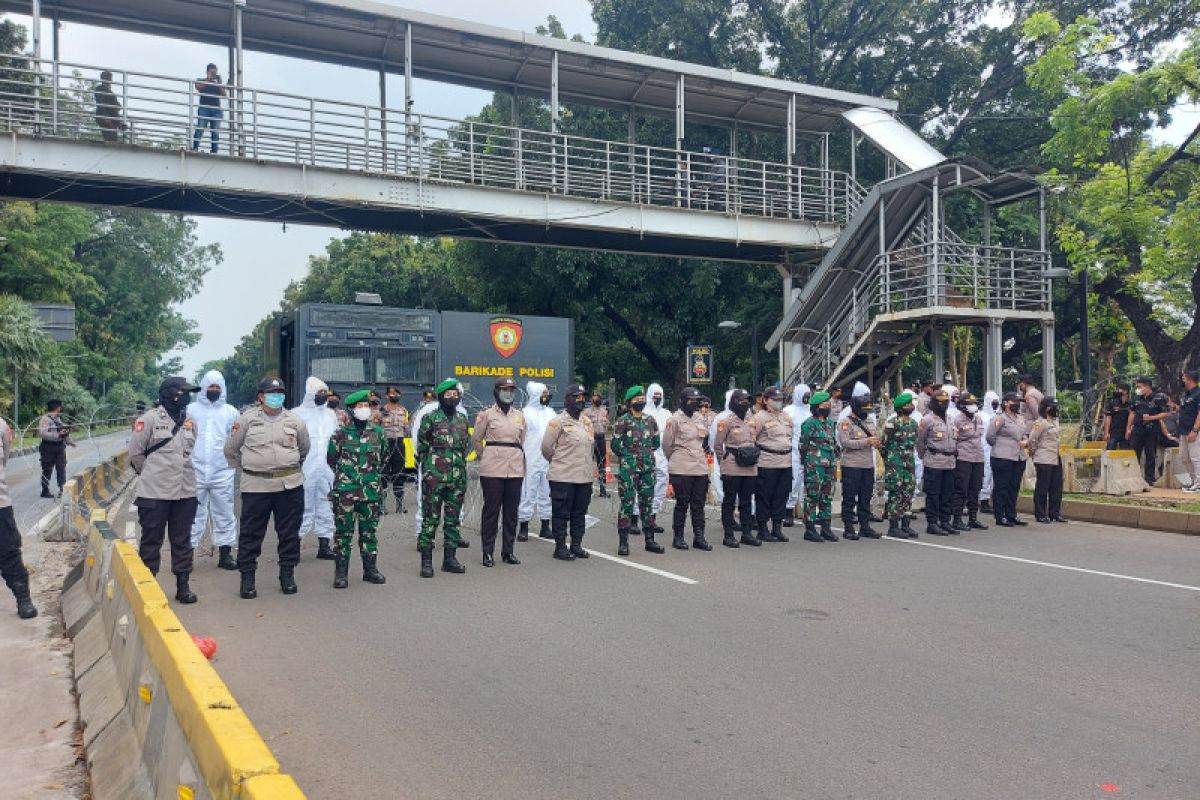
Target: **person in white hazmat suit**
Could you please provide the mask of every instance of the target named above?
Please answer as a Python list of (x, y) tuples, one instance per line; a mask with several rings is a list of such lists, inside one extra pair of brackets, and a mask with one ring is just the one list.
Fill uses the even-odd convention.
[(986, 433), (991, 422), (1000, 411), (1000, 399), (997, 391), (989, 390), (985, 393), (979, 412), (982, 422), (983, 433), (984, 473), (979, 498), (982, 510), (990, 512), (990, 504), (993, 488), (993, 479), (990, 462), (991, 456), (991, 448), (986, 439)]
[(790, 493), (785, 506), (787, 511), (783, 523), (783, 527), (792, 527), (794, 522), (795, 509), (798, 504), (802, 506), (804, 489), (803, 467), (799, 455), (800, 425), (812, 415), (808, 400), (812, 393), (810, 387), (805, 383), (799, 383), (794, 387), (792, 403), (783, 409), (793, 420), (793, 431), (791, 447), (792, 475), (793, 479)]
[(305, 384), (305, 394), (300, 405), (291, 410), (304, 421), (312, 445), (302, 466), (304, 477), (304, 511), (299, 531), (301, 543), (310, 530), (315, 531), (318, 541), (317, 559), (334, 560), (335, 556), (331, 547), (334, 528), (331, 494), (334, 474), (327, 461), (328, 443), (339, 424), (336, 413), (326, 406), (329, 393), (328, 385), (316, 377), (309, 377)]
[[(672, 413), (665, 408), (663, 387), (659, 384), (653, 382), (646, 391), (647, 405), (644, 413), (650, 416), (656, 421), (660, 433), (665, 430), (666, 424)], [(654, 452), (655, 468), (655, 482), (654, 497), (652, 503), (652, 510), (657, 517), (667, 493), (668, 479), (668, 460), (661, 447)], [(664, 532), (662, 528), (656, 525), (655, 534)]]
[(544, 539), (553, 539), (550, 527), (551, 517), (550, 491), (548, 477), (549, 463), (541, 453), (541, 443), (548, 424), (556, 415), (550, 404), (550, 394), (545, 384), (530, 380), (526, 385), (527, 401), (522, 411), (527, 425), (523, 447), (526, 461), (526, 468), (518, 511), (519, 526), (517, 541), (527, 541), (529, 524), (536, 512), (540, 522), (539, 536)]
[[(707, 439), (709, 453), (714, 451), (718, 424), (733, 413), (729, 407), (730, 399), (735, 389), (726, 390), (724, 409), (715, 416), (710, 427)], [(723, 501), (723, 489), (719, 461), (714, 458), (712, 468), (711, 484), (715, 495), (718, 501)]]
[(239, 415), (237, 409), (227, 403), (226, 381), (218, 370), (210, 370), (204, 374), (199, 386), (203, 393), (187, 407), (186, 414), (195, 427), (196, 439), (192, 454), (192, 462), (196, 478), (197, 508), (191, 532), (192, 548), (198, 547), (211, 517), (212, 525), (212, 540), (219, 552), (218, 567), (227, 570), (238, 569), (231, 551), (237, 540), (237, 523), (234, 511), (235, 479), (236, 471), (229, 466), (223, 451), (226, 440)]

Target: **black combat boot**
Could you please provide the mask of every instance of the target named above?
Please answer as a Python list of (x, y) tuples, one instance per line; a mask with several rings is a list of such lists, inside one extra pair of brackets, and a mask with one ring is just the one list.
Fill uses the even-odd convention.
[(650, 526), (655, 534), (660, 534), (665, 532), (665, 529), (662, 527), (657, 525), (656, 520), (656, 516), (653, 516), (650, 521)]
[[(782, 527), (789, 528), (794, 527), (794, 509), (785, 509), (785, 514), (782, 521)], [(788, 541), (786, 538), (781, 541)]]
[(861, 536), (866, 538), (877, 539), (881, 538), (881, 534), (871, 526), (869, 521), (864, 521), (860, 526), (860, 530)]
[(470, 549), (470, 541), (464, 536), (460, 536), (459, 543), (456, 547), (463, 549)]
[(441, 567), (442, 571), (457, 574), (465, 573), (466, 569), (456, 558), (456, 548), (448, 545), (444, 545), (443, 563)]
[(241, 572), (240, 595), (242, 599), (253, 599), (257, 597), (255, 578), (255, 572)]
[(645, 550), (652, 553), (661, 554), (665, 552), (664, 547), (656, 542), (654, 528), (652, 523), (645, 526), (643, 533), (645, 545)]
[(348, 582), (349, 556), (342, 556), (340, 553), (335, 556), (335, 577), (333, 583), (333, 588), (338, 589), (347, 589)]
[(236, 562), (232, 555), (232, 546), (219, 546), (219, 555), (218, 568), (233, 571), (237, 569)]
[(589, 557), (588, 552), (582, 548), (582, 536), (578, 539), (571, 535), (570, 553), (579, 559), (585, 559)]
[(766, 543), (778, 541), (770, 531), (766, 522), (762, 522), (757, 525), (758, 533), (758, 541)]
[(980, 530), (988, 530), (988, 526), (979, 521), (977, 513), (970, 513), (968, 524), (969, 529)]
[(949, 535), (949, 531), (943, 529), (937, 521), (929, 520), (927, 523), (926, 533), (931, 535), (944, 536)]
[(900, 524), (898, 524), (898, 521), (893, 519), (890, 523), (887, 532), (887, 536), (895, 538), (904, 539), (910, 538), (908, 534)]
[(599, 487), (599, 496), (603, 498), (608, 497), (608, 493), (604, 482), (600, 482)]
[(177, 589), (175, 599), (182, 604), (189, 604), (196, 603), (198, 599), (197, 595), (191, 590), (189, 585), (190, 573), (180, 573), (176, 575)]
[(294, 566), (280, 566), (279, 580), (282, 592), (289, 595), (297, 593), (298, 588), (294, 578)]
[(761, 546), (761, 542), (755, 535), (755, 529), (753, 524), (743, 524), (740, 543), (749, 546), (756, 547)]
[(565, 561), (574, 561), (576, 557), (567, 546), (566, 541), (566, 533), (561, 536), (555, 537), (555, 549), (553, 553), (553, 558)]
[(326, 538), (318, 538), (319, 546), (316, 558), (322, 560), (335, 560), (335, 555), (330, 545), (330, 539)]
[(843, 537), (847, 540), (859, 540), (859, 535), (855, 523), (853, 523), (843, 520)]
[(682, 529), (674, 531), (672, 547), (679, 550), (688, 550), (689, 546), (686, 542)]
[(823, 520), (821, 523), (821, 528), (820, 532), (823, 540), (833, 542), (839, 541), (839, 537), (832, 532), (830, 520)]
[(731, 527), (724, 527), (723, 546), (734, 548), (740, 547), (735, 534), (736, 529), (730, 526)]
[(902, 528), (909, 538), (915, 539), (920, 537), (917, 531), (911, 527), (911, 518), (906, 516), (901, 521)]
[(627, 556), (630, 554), (629, 545), (629, 527), (618, 527), (618, 533), (619, 543), (617, 553), (618, 556)]
[(502, 562), (506, 564), (513, 565), (518, 565), (522, 562), (512, 553), (502, 553)]
[(692, 548), (703, 551), (710, 551), (713, 549), (711, 544), (708, 543), (705, 536), (705, 528), (703, 524), (693, 526), (693, 537)]
[(775, 521), (772, 526), (772, 535), (777, 542), (789, 542), (790, 538), (782, 531), (783, 521)]
[(540, 538), (551, 540), (555, 538), (551, 531), (551, 524), (549, 520), (541, 520), (541, 524), (539, 534), (538, 534)]
[(377, 553), (367, 553), (362, 553), (363, 573), (363, 580), (369, 583), (381, 585), (386, 583), (386, 577), (377, 569)]
[(18, 617), (22, 619), (30, 619), (38, 616), (38, 611), (32, 602), (28, 583), (27, 580), (15, 582), (10, 588), (16, 600)]
[(396, 494), (397, 508), (398, 512), (402, 514), (406, 514), (407, 510), (404, 503), (404, 493), (403, 489)]
[(824, 541), (817, 529), (811, 522), (806, 521), (803, 539), (810, 542), (819, 543)]
[(970, 529), (968, 525), (964, 523), (960, 514), (955, 514), (949, 525), (948, 525), (943, 522), (941, 526), (953, 534), (957, 534)]
[(520, 522), (517, 535), (516, 536), (516, 541), (524, 542), (529, 540), (529, 521)]
[(432, 546), (427, 546), (419, 550), (421, 558), (420, 577), (425, 578), (430, 578), (434, 577), (434, 573), (432, 553)]
[(482, 555), (482, 566), (486, 568), (490, 568), (494, 567), (494, 556), (492, 553), (484, 552)]

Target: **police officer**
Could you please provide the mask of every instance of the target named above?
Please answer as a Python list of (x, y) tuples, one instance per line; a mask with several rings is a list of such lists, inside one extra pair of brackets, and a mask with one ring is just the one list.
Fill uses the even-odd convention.
[(673, 548), (683, 550), (689, 549), (683, 532), (689, 510), (691, 515), (694, 548), (704, 551), (712, 551), (712, 546), (706, 541), (704, 509), (709, 483), (709, 469), (705, 452), (708, 430), (706, 418), (700, 411), (700, 392), (691, 386), (681, 392), (679, 409), (668, 419), (662, 438), (662, 449), (668, 460), (669, 481), (674, 492), (675, 502), (673, 517)]
[[(869, 538), (880, 538), (880, 534), (871, 527), (870, 505), (875, 483), (876, 450), (882, 443), (870, 418), (874, 409), (869, 395), (852, 395), (850, 402), (850, 415), (837, 423), (836, 441), (842, 452), (842, 517), (844, 528), (844, 537), (849, 540), (858, 540), (860, 535)], [(860, 527), (855, 530), (855, 519)]]
[(1030, 428), (1028, 439), (1028, 449), (1036, 471), (1036, 480), (1034, 494), (1035, 517), (1039, 523), (1066, 522), (1061, 513), (1063, 486), (1063, 471), (1059, 449), (1060, 431), (1058, 420), (1058, 403), (1054, 397), (1045, 397), (1040, 404), (1040, 417)]
[(909, 514), (916, 484), (915, 473), (915, 446), (918, 430), (918, 422), (912, 418), (915, 411), (915, 395), (911, 392), (904, 392), (893, 401), (893, 409), (898, 413), (885, 423), (881, 439), (884, 464), (884, 480), (887, 496), (884, 515), (889, 521), (888, 536), (901, 539), (918, 538), (918, 533), (911, 528)]
[[(582, 415), (587, 397), (585, 387), (574, 382), (567, 387), (564, 397), (565, 409), (548, 423), (541, 444), (541, 453), (550, 465), (548, 476), (550, 486), (552, 509), (552, 529), (556, 545), (553, 558), (568, 561), (590, 556), (582, 547), (586, 515), (590, 501), (590, 487), (595, 468), (593, 451), (594, 437), (590, 421)], [(570, 547), (565, 546), (569, 527)]]
[(986, 439), (991, 448), (991, 462), (994, 485), (993, 489), (992, 504), (997, 526), (1003, 527), (1022, 526), (1028, 524), (1016, 516), (1016, 502), (1025, 469), (1025, 449), (1027, 442), (1027, 429), (1021, 417), (1023, 398), (1017, 392), (1008, 392), (1002, 399), (1002, 412), (994, 417), (986, 434)]
[(510, 377), (503, 377), (495, 382), (493, 390), (495, 404), (480, 412), (477, 416), (471, 441), (471, 451), (479, 457), (479, 478), (483, 501), (480, 524), (482, 540), (482, 562), (484, 567), (494, 567), (494, 551), (498, 522), (503, 516), (502, 562), (517, 566), (520, 562), (514, 552), (518, 521), (518, 510), (525, 471), (523, 448), (526, 432), (526, 424), (522, 412), (513, 406), (517, 383)]
[(1023, 404), (1021, 408), (1021, 412), (1027, 431), (1040, 417), (1040, 405), (1044, 396), (1042, 392), (1038, 390), (1034, 384), (1032, 375), (1024, 374), (1018, 378), (1018, 392), (1022, 395)]
[(1200, 371), (1193, 369), (1187, 369), (1182, 373), (1184, 391), (1179, 404), (1179, 424), (1178, 433), (1184, 465), (1190, 476), (1189, 485), (1184, 487), (1184, 491), (1190, 493), (1200, 493), (1200, 386), (1198, 382)]
[(600, 391), (592, 391), (591, 406), (583, 412), (592, 424), (594, 439), (594, 456), (597, 466), (597, 477), (599, 485), (599, 497), (607, 497), (606, 483), (607, 479), (607, 452), (606, 435), (609, 425), (609, 418), (608, 409), (603, 406), (603, 399)]
[(758, 538), (764, 542), (786, 542), (790, 540), (783, 531), (782, 524), (791, 483), (792, 417), (783, 411), (783, 394), (778, 387), (768, 387), (763, 393), (764, 409), (755, 415), (756, 433), (756, 444), (761, 452), (758, 464), (758, 474), (756, 484), (756, 514), (758, 525)]
[(13, 432), (6, 422), (0, 417), (0, 573), (16, 600), (18, 617), (22, 619), (31, 619), (39, 614), (31, 599), (28, 572), (21, 557), (22, 539), (16, 523), (6, 479), (6, 466), (10, 455)]
[(923, 416), (918, 427), (917, 452), (924, 466), (924, 481), (923, 486), (926, 497), (925, 515), (927, 522), (927, 533), (938, 535), (956, 534), (960, 532), (951, 528), (951, 516), (954, 488), (956, 451), (952, 428), (947, 420), (950, 398), (946, 390), (940, 388), (931, 396), (928, 406), (928, 413)]
[(1137, 380), (1135, 384), (1136, 397), (1131, 406), (1131, 413), (1126, 425), (1126, 436), (1141, 462), (1147, 492), (1157, 479), (1157, 455), (1159, 440), (1160, 420), (1166, 419), (1170, 414), (1163, 397), (1155, 392), (1152, 379), (1145, 377)]
[(805, 528), (804, 539), (811, 542), (838, 541), (838, 536), (831, 530), (831, 506), (834, 489), (834, 481), (839, 450), (835, 422), (832, 418), (832, 397), (827, 391), (817, 391), (810, 397), (809, 402), (812, 415), (803, 423), (800, 438), (801, 455), (805, 476)]
[(161, 561), (161, 551), (165, 533), (170, 542), (173, 574), (176, 578), (176, 600), (185, 604), (195, 603), (197, 598), (188, 585), (193, 566), (192, 526), (197, 509), (196, 475), (191, 459), (196, 440), (195, 424), (187, 415), (189, 394), (198, 388), (181, 377), (169, 377), (160, 384), (159, 405), (146, 413), (135, 423), (128, 447), (129, 464), (139, 476), (135, 505), (138, 509), (140, 527), (139, 556), (152, 574), (157, 575)]
[(333, 507), (335, 536), (335, 576), (333, 588), (347, 589), (349, 562), (355, 530), (357, 525), (364, 582), (383, 585), (387, 581), (377, 568), (377, 531), (384, 498), (382, 480), (386, 439), (383, 428), (370, 422), (372, 414), (367, 390), (360, 390), (348, 395), (347, 402), (354, 414), (349, 421), (338, 427), (330, 437), (325, 453), (326, 463), (333, 474), (331, 481), (331, 499)]
[[(985, 423), (981, 416), (977, 398), (969, 392), (963, 392), (956, 403), (960, 414), (951, 422), (956, 452), (954, 500), (952, 504), (953, 516), (951, 529), (961, 531), (972, 529), (986, 530), (987, 526), (979, 522), (978, 516), (980, 497), (984, 476), (984, 452), (983, 439)], [(963, 522), (964, 510), (968, 516), (967, 524)]]
[(462, 509), (467, 483), (466, 458), (470, 443), (468, 419), (458, 410), (461, 399), (461, 385), (450, 377), (438, 384), (434, 390), (438, 406), (422, 416), (416, 440), (417, 457), (421, 478), (421, 523), (417, 546), (421, 554), (420, 577), (433, 578), (432, 548), (438, 525), (442, 519), (443, 543), (442, 571), (457, 574), (465, 573), (465, 567), (456, 559), (456, 551), (463, 541), (460, 532)]
[(645, 550), (661, 555), (665, 549), (655, 541), (655, 515), (652, 509), (655, 489), (655, 453), (661, 446), (661, 436), (655, 419), (645, 412), (647, 404), (646, 391), (640, 386), (632, 386), (625, 392), (624, 401), (628, 410), (617, 419), (613, 429), (612, 452), (617, 461), (617, 479), (620, 508), (618, 519), (618, 555), (629, 555), (628, 539), (633, 531), (634, 517), (641, 519), (645, 541)]
[(757, 435), (756, 421), (749, 413), (752, 403), (749, 393), (738, 388), (731, 393), (728, 403), (730, 414), (718, 420), (713, 448), (716, 461), (720, 466), (720, 473), (724, 491), (721, 506), (721, 517), (724, 535), (723, 546), (739, 548), (738, 529), (734, 523), (734, 507), (736, 502), (741, 535), (740, 543), (752, 546), (762, 545), (754, 533), (754, 519), (752, 513), (752, 499), (757, 477), (759, 454), (756, 443)]
[(388, 386), (386, 390), (387, 403), (381, 409), (382, 426), (385, 432), (387, 441), (386, 459), (383, 475), (384, 506), (386, 509), (386, 493), (390, 483), (395, 498), (398, 512), (405, 513), (404, 501), (405, 467), (407, 452), (407, 440), (411, 434), (409, 411), (401, 403), (401, 390), (395, 386)]
[(1115, 382), (1113, 395), (1106, 407), (1104, 414), (1104, 427), (1103, 432), (1107, 450), (1124, 450), (1131, 449), (1131, 445), (1127, 437), (1127, 431), (1130, 412), (1129, 389), (1127, 385), (1120, 382)]
[(47, 413), (39, 417), (39, 451), (41, 471), (41, 498), (50, 498), (55, 496), (50, 491), (50, 477), (53, 471), (57, 473), (58, 496), (61, 496), (66, 477), (66, 446), (76, 446), (70, 439), (70, 427), (62, 419), (63, 402), (53, 399), (47, 403)]
[(304, 493), (302, 465), (310, 449), (310, 440), (303, 420), (284, 408), (287, 388), (278, 377), (264, 377), (258, 387), (257, 403), (242, 413), (232, 430), (223, 450), (230, 466), (242, 472), (240, 483), (242, 505), (237, 557), (237, 565), (241, 575), (240, 595), (244, 599), (256, 598), (256, 570), (268, 524), (273, 519), (278, 538), (279, 579), (283, 594), (295, 594), (298, 590), (294, 577), (294, 569), (299, 560), (300, 547), (299, 530), (304, 510)]

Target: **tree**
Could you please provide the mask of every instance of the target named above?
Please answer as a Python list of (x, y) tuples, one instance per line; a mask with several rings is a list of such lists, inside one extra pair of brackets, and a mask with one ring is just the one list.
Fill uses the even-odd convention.
[(1065, 192), (1064, 218), (1058, 226), (1058, 241), (1074, 270), (1086, 273), (1097, 296), (1117, 306), (1129, 320), (1167, 391), (1179, 391), (1182, 370), (1200, 363), (1200, 235), (1200, 186), (1199, 125), (1178, 146), (1157, 144), (1149, 134), (1169, 123), (1174, 106), (1200, 99), (1200, 38), (1195, 34), (1180, 52), (1139, 70), (1109, 77), (1100, 66), (1115, 41), (1091, 20), (1082, 19), (1064, 28), (1048, 15), (1037, 15), (1025, 26), (1030, 40), (1038, 43), (1043, 53), (1029, 71), (1029, 85), (1048, 95), (1062, 98), (1051, 119), (1055, 133), (1042, 149), (1056, 165), (1048, 179)]
[(3, 294), (0, 298), (0, 379), (0, 396), (6, 409), (11, 412), (13, 400), (12, 389), (14, 380), (35, 367), (50, 347), (50, 341), (45, 334), (33, 309), (28, 303), (13, 295)]

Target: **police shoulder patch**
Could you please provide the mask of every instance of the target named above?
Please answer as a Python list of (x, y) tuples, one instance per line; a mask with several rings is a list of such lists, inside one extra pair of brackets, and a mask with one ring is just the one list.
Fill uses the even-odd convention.
[(143, 420), (140, 419), (135, 422), (134, 428), (133, 428), (135, 432), (140, 432), (145, 429), (145, 424)]
[(193, 420), (189, 418), (185, 420), (185, 421), (182, 427), (187, 430), (190, 430), (194, 428)]
[(240, 424), (235, 422), (232, 426), (231, 429), (231, 433), (236, 432), (240, 429)]
[(849, 426), (849, 422), (843, 421), (841, 425), (842, 430), (849, 430), (850, 424)]
[(551, 420), (548, 424), (547, 428), (548, 427), (559, 427), (559, 424), (557, 420)]
[(994, 421), (994, 426), (998, 428), (1002, 426), (1003, 422), (1003, 420), (1001, 417), (997, 417)]
[(719, 423), (717, 427), (718, 431), (724, 431), (728, 426), (728, 422), (724, 420)]

